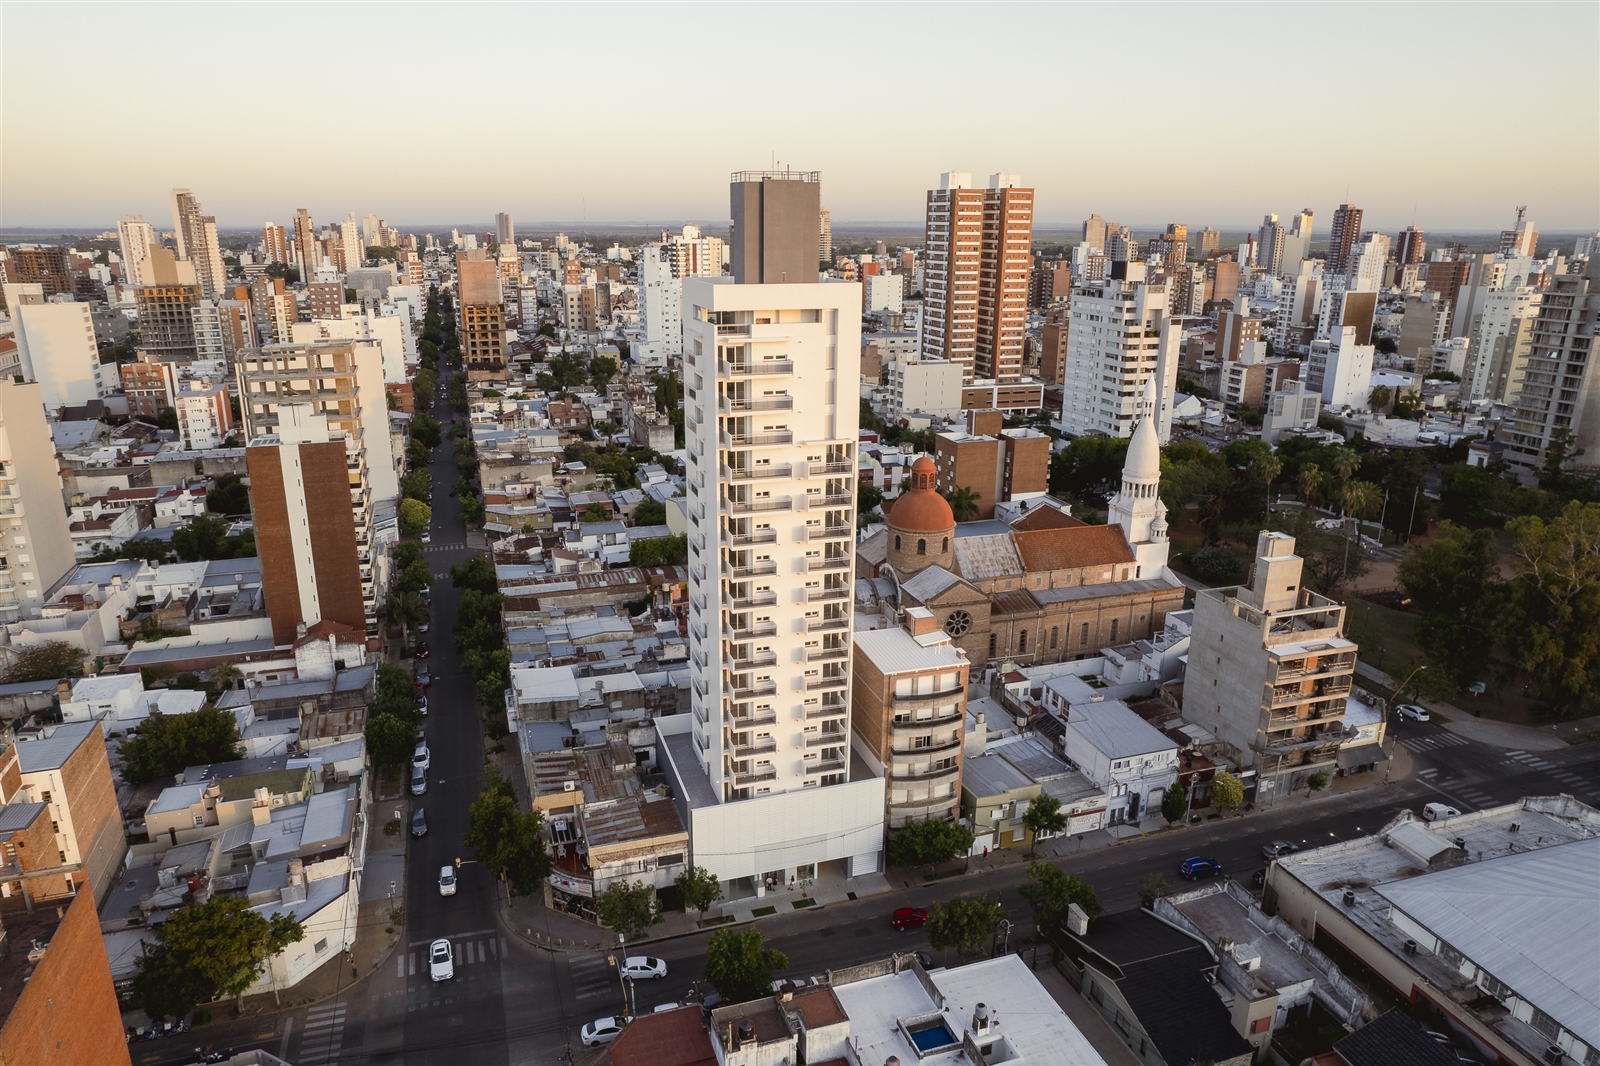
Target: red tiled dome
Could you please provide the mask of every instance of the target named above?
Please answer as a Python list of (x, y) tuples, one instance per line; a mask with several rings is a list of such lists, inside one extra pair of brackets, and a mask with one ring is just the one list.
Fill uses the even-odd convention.
[(925, 455), (918, 458), (911, 466), (910, 486), (893, 504), (888, 517), (888, 526), (893, 529), (910, 532), (940, 532), (952, 529), (956, 523), (950, 505), (934, 488), (936, 468), (932, 459)]

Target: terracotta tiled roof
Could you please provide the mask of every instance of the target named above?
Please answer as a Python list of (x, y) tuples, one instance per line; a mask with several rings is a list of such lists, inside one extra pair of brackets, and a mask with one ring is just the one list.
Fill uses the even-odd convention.
[(657, 1014), (644, 1014), (635, 1019), (608, 1049), (603, 1060), (615, 1066), (715, 1066), (717, 1059), (712, 1047), (712, 1037), (702, 1023), (700, 1010), (695, 1005)]
[(1052, 506), (1045, 505), (1033, 508), (1012, 525), (1013, 530), (1038, 530), (1083, 527), (1085, 523)]
[(1133, 562), (1135, 558), (1126, 541), (1120, 527), (1111, 525), (1081, 526), (1039, 530), (1015, 530), (1013, 535), (1017, 550), (1028, 572), (1043, 572)]

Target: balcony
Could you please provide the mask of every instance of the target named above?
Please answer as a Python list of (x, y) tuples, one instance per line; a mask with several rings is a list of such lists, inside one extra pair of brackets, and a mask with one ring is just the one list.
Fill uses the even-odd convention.
[(838, 689), (846, 687), (850, 681), (847, 675), (836, 674), (806, 681), (805, 687), (807, 691)]
[(807, 497), (814, 505), (827, 506), (853, 506), (856, 501), (855, 495), (847, 493), (830, 495)]
[(891, 779), (906, 780), (931, 781), (943, 778), (954, 778), (960, 774), (960, 765), (955, 759), (948, 759), (939, 764), (919, 768), (909, 767), (902, 769), (890, 764), (888, 775)]
[(846, 587), (831, 588), (807, 590), (807, 602), (814, 602), (840, 600), (848, 600), (852, 591)]
[(777, 691), (776, 683), (771, 681), (763, 681), (754, 683), (742, 688), (735, 686), (730, 693), (735, 701), (742, 701), (775, 695)]
[[(735, 641), (747, 641), (752, 639), (776, 636), (777, 630), (777, 624), (770, 622), (763, 622), (741, 627), (730, 627), (730, 638)], [(702, 632), (701, 639), (705, 639)]]
[(811, 465), (808, 469), (809, 474), (849, 474), (857, 472), (858, 467), (854, 461), (843, 460)]
[(853, 536), (853, 531), (851, 526), (843, 524), (830, 524), (819, 526), (806, 526), (804, 539), (808, 542), (814, 542), (828, 540), (849, 538)]
[(914, 745), (908, 746), (892, 745), (890, 750), (893, 755), (901, 756), (930, 755), (952, 752), (962, 746), (963, 741), (961, 735), (956, 735), (949, 738), (922, 745)]
[(851, 650), (847, 647), (831, 647), (808, 651), (806, 658), (808, 662), (840, 660), (847, 659)]
[(831, 746), (839, 747), (845, 745), (848, 741), (848, 733), (841, 731), (835, 732), (823, 732), (815, 734), (807, 734), (804, 745), (808, 748)]
[(744, 467), (721, 467), (721, 472), (724, 478), (733, 481), (745, 481), (755, 479), (782, 477), (791, 477), (793, 467), (789, 464), (777, 464), (750, 468)]
[(735, 772), (734, 777), (737, 786), (744, 787), (757, 783), (775, 780), (777, 774), (775, 769), (771, 767), (742, 772)]
[(757, 576), (765, 576), (777, 574), (777, 562), (770, 560), (763, 560), (742, 566), (724, 564), (722, 568), (723, 576), (733, 579), (745, 579)]
[(765, 738), (740, 745), (736, 743), (733, 747), (733, 751), (736, 758), (745, 758), (774, 752), (777, 748), (777, 741), (772, 738)]
[(794, 435), (792, 431), (784, 430), (774, 430), (757, 433), (733, 433), (723, 432), (718, 435), (723, 447), (754, 447), (792, 444)]
[(841, 756), (823, 758), (805, 764), (805, 770), (807, 774), (842, 771), (846, 768), (847, 762), (846, 758)]
[(730, 660), (733, 670), (745, 670), (775, 666), (777, 662), (776, 653), (767, 650), (763, 650), (758, 652), (736, 653), (730, 654)]
[(852, 560), (846, 556), (828, 557), (818, 559), (811, 559), (807, 561), (807, 569), (810, 572), (844, 570), (849, 569)]
[(730, 534), (729, 539), (730, 544), (737, 546), (771, 543), (775, 542), (777, 538), (776, 530), (769, 528), (765, 528), (746, 533), (736, 533)]
[(776, 410), (793, 410), (793, 396), (777, 396), (753, 398), (746, 398), (722, 396), (719, 403), (720, 410), (731, 413)]
[(765, 708), (754, 712), (742, 715), (730, 714), (728, 720), (735, 729), (744, 729), (752, 726), (768, 724), (775, 722), (777, 717), (776, 711), (770, 708)]
[(792, 507), (792, 499), (788, 496), (775, 498), (744, 501), (734, 500), (728, 500), (729, 511), (734, 514), (787, 510)]
[(746, 610), (754, 608), (774, 606), (777, 602), (776, 593), (771, 591), (761, 591), (742, 595), (735, 595), (730, 601), (730, 607), (735, 610)]
[(807, 621), (806, 632), (818, 632), (850, 629), (851, 623), (850, 618), (821, 618)]
[(847, 707), (842, 704), (825, 704), (820, 706), (807, 708), (804, 716), (806, 720), (818, 720), (842, 717), (848, 713)]
[[(791, 360), (765, 360), (761, 361), (739, 361), (735, 362), (719, 361), (719, 375), (726, 377), (743, 377), (789, 375), (793, 373), (794, 365)], [(719, 327), (719, 331), (724, 327)]]
[(930, 727), (961, 719), (964, 715), (964, 710), (957, 705), (943, 713), (936, 713), (923, 718), (891, 721), (890, 725), (892, 736), (896, 737), (920, 735), (926, 733)]
[(897, 709), (913, 709), (932, 706), (939, 702), (947, 701), (961, 697), (966, 690), (961, 686), (957, 685), (946, 689), (927, 693), (915, 693), (904, 695), (896, 694), (891, 697), (891, 705)]

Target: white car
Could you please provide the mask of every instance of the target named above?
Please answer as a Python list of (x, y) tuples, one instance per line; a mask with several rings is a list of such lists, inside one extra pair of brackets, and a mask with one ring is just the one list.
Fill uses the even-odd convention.
[(425, 771), (429, 770), (431, 765), (431, 753), (426, 743), (419, 743), (414, 752), (412, 762), (413, 768)]
[(457, 889), (455, 868), (449, 864), (441, 868), (439, 878), (439, 888), (441, 896), (450, 896), (456, 894)]
[(1462, 813), (1457, 809), (1444, 803), (1432, 802), (1424, 805), (1422, 812), (1423, 819), (1430, 822), (1440, 819), (1458, 817)]
[(429, 963), (431, 979), (436, 982), (451, 979), (453, 975), (453, 955), (450, 941), (446, 939), (438, 939), (431, 944), (429, 952)]
[(652, 979), (663, 979), (667, 973), (667, 965), (664, 960), (646, 956), (632, 956), (625, 958), (622, 968), (622, 975), (633, 980)]
[(1395, 706), (1395, 713), (1401, 718), (1421, 722), (1430, 722), (1430, 715), (1427, 709), (1413, 704), (1399, 704)]
[(422, 698), (418, 700), (418, 707), (420, 715), (424, 717), (428, 716), (428, 706), (426, 698)]
[(622, 1033), (623, 1024), (620, 1018), (607, 1016), (583, 1025), (580, 1035), (581, 1042), (588, 1047), (593, 1047), (610, 1044)]

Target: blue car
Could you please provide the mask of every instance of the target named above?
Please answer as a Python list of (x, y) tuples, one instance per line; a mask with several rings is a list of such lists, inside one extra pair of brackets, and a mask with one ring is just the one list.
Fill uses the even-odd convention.
[(1219, 876), (1223, 872), (1221, 864), (1217, 860), (1205, 857), (1192, 857), (1181, 863), (1179, 872), (1182, 877), (1189, 880), (1194, 880)]

